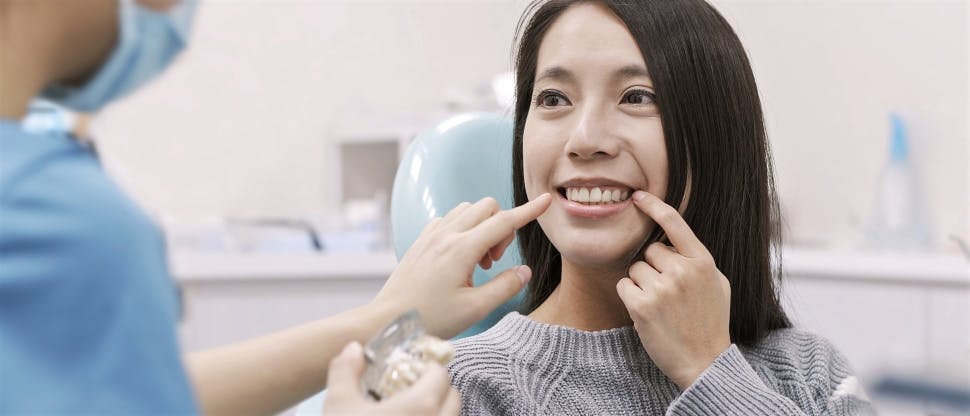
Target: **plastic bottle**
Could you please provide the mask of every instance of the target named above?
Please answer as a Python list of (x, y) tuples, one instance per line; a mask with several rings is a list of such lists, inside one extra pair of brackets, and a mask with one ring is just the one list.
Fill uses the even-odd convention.
[(891, 114), (890, 157), (878, 180), (872, 220), (868, 232), (867, 240), (870, 247), (881, 250), (904, 251), (921, 251), (929, 248), (929, 240), (925, 218), (926, 213), (923, 209), (923, 203), (916, 175), (910, 160), (910, 147), (902, 118), (897, 114)]

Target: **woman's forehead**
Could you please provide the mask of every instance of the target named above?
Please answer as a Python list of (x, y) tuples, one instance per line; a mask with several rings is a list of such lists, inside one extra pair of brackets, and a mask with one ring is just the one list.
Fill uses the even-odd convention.
[(537, 59), (536, 81), (549, 76), (554, 78), (573, 77), (583, 77), (589, 75), (636, 75), (641, 72), (645, 76), (646, 66), (641, 52), (635, 40), (623, 22), (605, 6), (598, 3), (581, 3), (569, 7), (556, 19), (546, 32), (541, 42)]

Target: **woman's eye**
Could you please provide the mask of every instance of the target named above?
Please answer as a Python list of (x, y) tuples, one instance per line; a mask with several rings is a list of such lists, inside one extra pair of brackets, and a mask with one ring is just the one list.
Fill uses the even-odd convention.
[(623, 104), (640, 105), (645, 105), (650, 104), (654, 102), (654, 94), (648, 91), (644, 90), (635, 90), (627, 93), (623, 96), (622, 101)]
[(543, 102), (541, 103), (545, 106), (552, 107), (557, 106), (564, 103), (564, 101), (562, 97), (554, 95), (548, 95), (543, 98)]
[(542, 91), (537, 98), (537, 105), (544, 107), (555, 107), (567, 105), (571, 104), (561, 93), (553, 91)]

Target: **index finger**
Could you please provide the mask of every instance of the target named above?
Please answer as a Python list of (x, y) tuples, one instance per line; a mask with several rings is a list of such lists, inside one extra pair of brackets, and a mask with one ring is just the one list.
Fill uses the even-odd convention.
[(534, 220), (547, 210), (552, 200), (551, 194), (545, 193), (529, 202), (514, 208), (496, 213), (469, 231), (475, 234), (469, 239), (478, 244), (475, 250), (483, 252), (497, 245), (513, 235), (516, 230)]
[(633, 195), (634, 204), (657, 223), (664, 231), (676, 250), (684, 256), (694, 258), (710, 256), (709, 251), (696, 236), (678, 211), (655, 196), (642, 190), (636, 190)]

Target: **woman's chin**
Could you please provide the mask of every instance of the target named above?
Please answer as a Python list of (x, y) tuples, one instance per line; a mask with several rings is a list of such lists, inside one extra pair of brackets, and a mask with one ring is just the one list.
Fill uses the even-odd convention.
[(593, 268), (612, 268), (628, 266), (634, 251), (639, 249), (646, 236), (646, 230), (629, 227), (625, 229), (576, 229), (572, 227), (563, 227), (547, 235), (564, 260), (578, 266)]
[(565, 247), (559, 250), (564, 261), (574, 266), (591, 270), (616, 270), (625, 269), (629, 265), (631, 254), (635, 248), (631, 247), (606, 247), (598, 245), (571, 244), (570, 247)]

